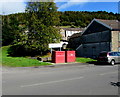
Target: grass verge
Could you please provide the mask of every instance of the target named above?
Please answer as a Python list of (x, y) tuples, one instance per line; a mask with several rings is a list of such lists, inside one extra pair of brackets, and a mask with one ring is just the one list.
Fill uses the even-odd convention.
[(85, 63), (91, 62), (95, 62), (98, 61), (90, 58), (85, 58), (77, 57), (76, 60), (76, 62)]
[(2, 63), (3, 66), (16, 67), (27, 67), (38, 66), (51, 65), (53, 65), (51, 63), (41, 62), (39, 62), (39, 61), (35, 59), (31, 59), (23, 57), (8, 57), (8, 55), (7, 51), (10, 46), (6, 46), (2, 47), (2, 56), (1, 55), (0, 57), (2, 57)]

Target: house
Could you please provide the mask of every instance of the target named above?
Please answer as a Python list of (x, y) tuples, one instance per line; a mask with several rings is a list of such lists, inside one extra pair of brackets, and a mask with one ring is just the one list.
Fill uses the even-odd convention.
[(71, 36), (76, 33), (79, 33), (83, 31), (85, 29), (83, 28), (62, 28), (61, 26), (60, 31), (61, 36), (62, 34), (62, 41), (67, 41), (70, 37)]
[(120, 22), (117, 20), (107, 20), (97, 19), (93, 19), (92, 21), (87, 27), (83, 33), (81, 38), (81, 42), (77, 49), (76, 48), (77, 56), (82, 57), (87, 57), (96, 58), (102, 50), (103, 51), (120, 51), (120, 30), (119, 25), (120, 27)]

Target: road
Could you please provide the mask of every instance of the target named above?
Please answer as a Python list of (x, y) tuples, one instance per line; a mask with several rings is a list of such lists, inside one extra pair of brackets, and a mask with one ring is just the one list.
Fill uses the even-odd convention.
[(67, 65), (51, 67), (45, 67), (35, 68), (31, 67), (27, 68), (3, 68), (2, 78), (2, 94), (5, 95), (118, 95), (118, 87), (114, 86), (111, 85), (110, 82), (117, 82), (118, 80), (118, 67), (117, 65), (115, 66), (106, 65), (102, 66), (93, 66), (85, 64), (83, 65), (79, 64), (75, 65), (73, 64), (69, 66), (68, 65), (70, 64), (67, 64)]

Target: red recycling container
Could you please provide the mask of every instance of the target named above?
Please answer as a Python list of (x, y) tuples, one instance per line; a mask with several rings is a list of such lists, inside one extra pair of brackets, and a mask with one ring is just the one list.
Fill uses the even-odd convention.
[(65, 51), (53, 51), (52, 54), (52, 63), (65, 63)]
[(76, 58), (75, 51), (66, 51), (65, 54), (65, 62), (75, 62), (76, 60)]

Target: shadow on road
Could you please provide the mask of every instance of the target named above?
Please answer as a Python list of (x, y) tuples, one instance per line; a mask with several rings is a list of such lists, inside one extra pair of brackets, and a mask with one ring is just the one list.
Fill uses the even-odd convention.
[(120, 82), (111, 82), (110, 84), (114, 86), (120, 87)]
[(110, 64), (106, 63), (102, 63), (95, 61), (86, 62), (89, 64), (93, 64), (97, 66), (112, 66)]

